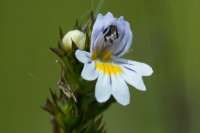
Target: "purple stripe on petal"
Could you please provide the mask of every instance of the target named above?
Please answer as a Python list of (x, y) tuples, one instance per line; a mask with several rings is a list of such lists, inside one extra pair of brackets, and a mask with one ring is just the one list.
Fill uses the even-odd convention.
[(131, 64), (127, 62), (115, 61), (115, 62), (125, 65), (136, 66), (133, 64)]
[[(88, 60), (87, 64), (91, 64), (93, 62), (89, 61)], [(93, 71), (94, 71), (95, 74), (96, 68), (95, 66)], [(96, 67), (96, 63), (95, 61), (95, 65)]]
[(124, 33), (126, 31), (124, 31), (121, 38), (120, 41), (121, 42), (124, 37), (125, 34)]
[(109, 75), (110, 85), (112, 85), (112, 82), (111, 75)]
[(99, 34), (104, 32), (105, 29), (104, 26), (103, 26), (100, 33)]
[(136, 71), (132, 69), (125, 66), (122, 66), (125, 68), (133, 72), (138, 73)]
[(104, 28), (104, 26), (103, 26), (99, 33), (95, 36), (97, 37), (93, 37), (95, 38), (93, 44), (91, 44), (91, 47), (93, 48), (91, 48), (93, 52), (95, 47), (95, 43), (97, 40), (99, 35), (103, 32)]
[(86, 54), (85, 55), (85, 56), (89, 58), (91, 57)]
[(127, 40), (124, 46), (118, 53), (117, 53), (113, 55), (117, 56), (123, 52), (126, 47), (126, 46), (128, 42), (128, 40)]
[(120, 62), (122, 61), (115, 60), (115, 62), (123, 64), (128, 64), (128, 62)]

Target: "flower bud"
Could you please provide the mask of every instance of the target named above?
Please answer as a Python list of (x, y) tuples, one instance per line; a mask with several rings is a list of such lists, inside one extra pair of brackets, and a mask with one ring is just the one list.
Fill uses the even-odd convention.
[(62, 41), (63, 45), (62, 45), (64, 50), (67, 51), (71, 51), (72, 49), (72, 41), (74, 42), (79, 49), (84, 50), (85, 46), (86, 38), (86, 34), (78, 30), (72, 30), (74, 31), (70, 31), (63, 37)]

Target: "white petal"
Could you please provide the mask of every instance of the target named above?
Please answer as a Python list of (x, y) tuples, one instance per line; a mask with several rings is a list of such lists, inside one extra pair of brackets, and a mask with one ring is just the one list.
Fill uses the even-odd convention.
[(126, 23), (125, 24), (124, 18), (122, 15), (116, 22), (116, 24), (119, 36), (119, 41), (121, 41), (122, 40), (124, 36)]
[(112, 90), (112, 94), (117, 101), (119, 103), (125, 106), (126, 104), (127, 106), (130, 102), (130, 96), (129, 89), (127, 85), (123, 79), (118, 75), (112, 75), (112, 84), (113, 82)]
[(133, 37), (132, 32), (130, 28), (130, 26), (128, 22), (123, 20), (123, 17), (120, 17), (117, 22), (117, 26), (119, 29), (119, 45), (114, 53), (115, 56), (120, 57), (124, 55), (129, 49), (131, 45)]
[(86, 63), (90, 61), (90, 58), (91, 54), (85, 51), (80, 50), (76, 50), (75, 55), (78, 60), (83, 63)]
[(96, 79), (98, 76), (98, 71), (96, 70), (95, 63), (94, 61), (89, 61), (89, 62), (84, 64), (84, 67), (82, 71), (81, 75), (83, 79), (91, 81)]
[(141, 76), (150, 76), (153, 72), (152, 68), (148, 65), (147, 64), (135, 61), (128, 60), (120, 58), (115, 58), (116, 62), (118, 62), (120, 65), (130, 67), (131, 69), (135, 69), (139, 71), (137, 72), (141, 74)]
[(105, 16), (105, 18), (113, 18), (113, 14), (110, 12), (108, 12)]
[(110, 12), (108, 12), (104, 17), (104, 27), (107, 28), (110, 24), (111, 26), (111, 23), (115, 20), (117, 19), (115, 18), (114, 18), (112, 13)]
[(103, 27), (104, 22), (103, 24), (104, 16), (103, 18), (102, 14), (98, 14), (95, 22), (92, 30), (91, 39), (91, 44), (90, 51), (92, 51), (94, 44), (95, 41), (98, 35), (98, 34), (102, 31)]
[(111, 92), (111, 88), (112, 90), (111, 85), (111, 79), (110, 75), (102, 73), (101, 71), (99, 74), (99, 76), (96, 84), (95, 91), (95, 96), (98, 102), (103, 103), (101, 102), (105, 102), (110, 98)]
[(126, 82), (133, 86), (137, 89), (143, 91), (147, 90), (146, 89), (146, 88), (143, 81), (141, 76), (139, 72), (138, 74), (138, 70), (136, 68), (134, 69), (128, 68), (130, 67), (122, 66), (123, 73), (122, 75)]
[(130, 63), (134, 65), (140, 69), (142, 76), (150, 76), (153, 72), (152, 68), (148, 65), (147, 64), (135, 61), (127, 61)]
[(98, 42), (97, 39), (101, 39), (102, 38), (102, 34), (103, 30), (107, 28), (109, 26), (116, 23), (117, 19), (116, 21), (116, 18), (113, 17), (112, 13), (108, 12), (105, 16), (102, 16), (102, 14), (98, 14), (98, 15), (95, 22), (92, 30), (91, 39), (90, 51), (92, 52), (96, 44), (98, 44), (99, 45), (103, 45), (102, 41), (100, 44), (99, 44), (99, 40)]

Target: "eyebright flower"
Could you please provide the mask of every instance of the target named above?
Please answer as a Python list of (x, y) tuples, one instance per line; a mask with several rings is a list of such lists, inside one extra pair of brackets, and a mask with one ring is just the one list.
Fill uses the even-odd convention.
[(85, 47), (86, 38), (86, 34), (78, 30), (72, 30), (74, 31), (70, 31), (63, 37), (62, 41), (63, 45), (62, 45), (64, 50), (69, 51), (71, 51), (72, 47), (72, 41), (74, 42), (79, 49), (83, 50)]
[(86, 80), (91, 81), (97, 79), (95, 90), (95, 97), (99, 103), (105, 102), (109, 99), (111, 95), (115, 98), (117, 102), (123, 105), (129, 104), (130, 100), (130, 95), (128, 87), (126, 83), (128, 83), (136, 88), (136, 89), (144, 91), (147, 90), (142, 79), (142, 76), (150, 76), (153, 72), (152, 68), (149, 65), (135, 61), (128, 60), (120, 58), (122, 56), (128, 51), (131, 45), (133, 36), (130, 27), (129, 23), (122, 17), (118, 19), (113, 17), (112, 13), (108, 12), (104, 17), (102, 14), (98, 14), (97, 18), (94, 24), (91, 37), (90, 53), (81, 50), (77, 50), (75, 54), (77, 59), (81, 62), (84, 63), (84, 67), (82, 71), (81, 76)]

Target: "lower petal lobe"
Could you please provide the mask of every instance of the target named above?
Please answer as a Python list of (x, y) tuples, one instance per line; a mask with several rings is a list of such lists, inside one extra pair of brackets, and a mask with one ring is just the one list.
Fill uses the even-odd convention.
[(110, 82), (111, 80), (109, 79), (111, 79), (110, 75), (106, 74), (105, 74), (102, 72), (100, 72), (99, 75), (96, 85), (95, 90), (95, 96), (98, 102), (103, 103), (101, 102), (105, 102), (110, 98), (111, 94), (112, 86), (112, 82)]

